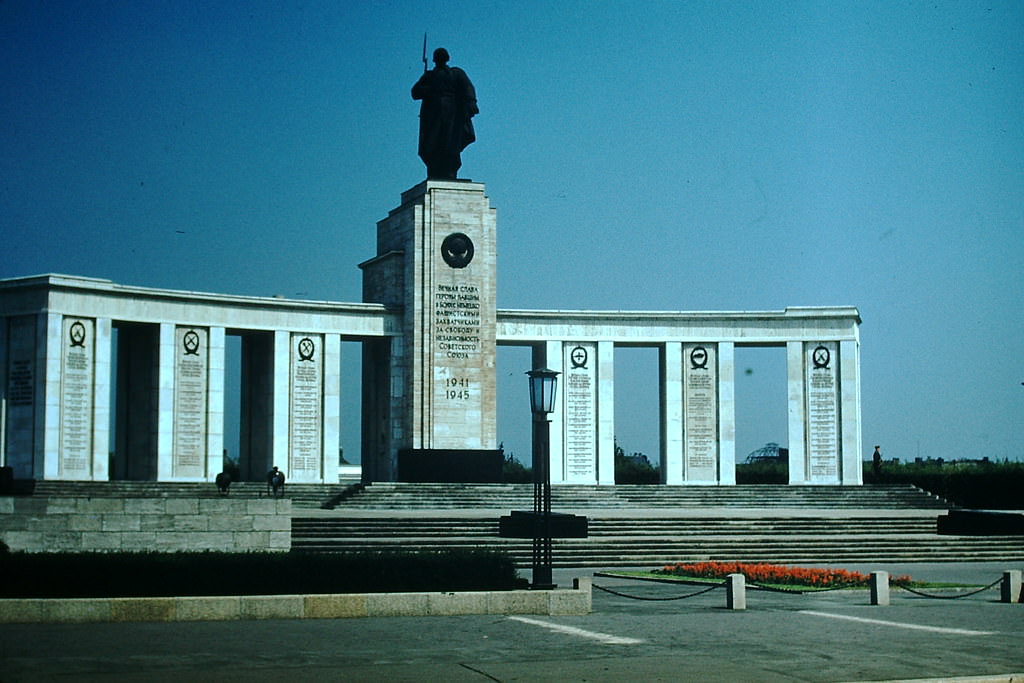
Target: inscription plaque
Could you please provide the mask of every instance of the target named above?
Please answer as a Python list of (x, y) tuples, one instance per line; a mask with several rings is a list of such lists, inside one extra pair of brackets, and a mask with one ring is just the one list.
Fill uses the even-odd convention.
[(836, 374), (837, 345), (834, 341), (805, 345), (807, 397), (807, 432), (808, 474), (810, 481), (817, 483), (836, 483), (838, 479), (839, 449), (839, 389)]
[(291, 334), (291, 341), (289, 464), (286, 474), (292, 481), (315, 480), (319, 478), (323, 443), (323, 336), (316, 334)]
[(175, 331), (174, 405), (172, 460), (172, 472), (175, 477), (200, 478), (206, 475), (208, 378), (208, 329), (177, 327)]
[(94, 337), (95, 323), (92, 319), (64, 318), (62, 326), (62, 364), (60, 406), (60, 435), (59, 472), (61, 477), (67, 479), (87, 479), (91, 476), (94, 374)]
[(593, 342), (563, 345), (565, 374), (563, 383), (564, 429), (565, 436), (564, 479), (571, 483), (593, 483), (597, 476), (597, 376), (596, 369), (597, 347)]
[(34, 358), (35, 318), (26, 316), (8, 318), (7, 399), (6, 424), (6, 465), (12, 466), (16, 478), (29, 478), (33, 476), (34, 394), (35, 363)]
[(683, 402), (684, 416), (684, 479), (696, 481), (717, 481), (719, 454), (717, 344), (684, 344)]
[(471, 425), (482, 418), (482, 370), (484, 363), (482, 332), (482, 292), (469, 278), (464, 269), (460, 278), (463, 282), (453, 279), (435, 285), (432, 298), (433, 373), (434, 447), (463, 448), (483, 448), (482, 441), (471, 428), (460, 434), (452, 431), (447, 423), (452, 416), (464, 415), (460, 421)]

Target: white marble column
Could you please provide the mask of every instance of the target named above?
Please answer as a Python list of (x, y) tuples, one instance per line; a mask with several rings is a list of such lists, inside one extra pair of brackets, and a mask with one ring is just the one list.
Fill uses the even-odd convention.
[(839, 347), (841, 406), (840, 412), (841, 446), (841, 460), (842, 466), (841, 483), (845, 485), (863, 485), (860, 385), (859, 342), (855, 340), (840, 342)]
[(662, 484), (678, 485), (683, 483), (683, 359), (681, 342), (666, 342), (659, 347), (660, 393), (661, 408), (660, 412), (661, 454), (660, 470)]
[(336, 334), (326, 334), (324, 338), (324, 355), (323, 436), (322, 483), (338, 483), (338, 477), (341, 424), (340, 410), (341, 402), (341, 336)]
[(62, 315), (55, 313), (43, 313), (38, 317), (37, 346), (37, 381), (41, 384), (36, 393), (38, 406), (42, 398), (43, 410), (36, 410), (36, 452), (34, 460), (34, 477), (45, 479), (58, 479), (60, 475), (59, 455), (60, 451), (62, 335)]
[(92, 480), (109, 480), (109, 453), (111, 449), (110, 420), (111, 408), (110, 402), (111, 394), (112, 322), (110, 318), (100, 318), (95, 321), (93, 424)]
[(719, 427), (719, 467), (718, 484), (731, 485), (736, 483), (735, 440), (736, 425), (735, 410), (735, 344), (730, 342), (722, 342), (718, 345)]
[(275, 465), (282, 469), (288, 478), (289, 445), (290, 363), (290, 350), (291, 333), (286, 330), (275, 330), (273, 334), (272, 363), (272, 378), (270, 421), (271, 465)]
[(214, 481), (217, 474), (223, 470), (225, 381), (226, 365), (226, 332), (224, 327), (211, 327), (208, 331), (208, 345), (207, 414), (207, 447), (205, 472), (207, 481)]
[(804, 343), (801, 341), (787, 342), (788, 430), (789, 454), (788, 468), (789, 476), (789, 484), (803, 484), (807, 482), (805, 441), (806, 437), (806, 404), (804, 372)]
[(597, 406), (598, 412), (597, 459), (598, 485), (615, 485), (614, 459), (614, 442), (615, 430), (614, 407), (614, 344), (608, 340), (597, 343)]
[(172, 323), (159, 323), (159, 332), (157, 370), (157, 418), (156, 425), (157, 481), (174, 481), (173, 462), (174, 400), (175, 358), (175, 335), (176, 325)]

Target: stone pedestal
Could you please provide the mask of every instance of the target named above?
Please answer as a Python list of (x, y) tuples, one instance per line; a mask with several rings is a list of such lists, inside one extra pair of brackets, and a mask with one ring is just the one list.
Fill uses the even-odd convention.
[(400, 336), (393, 337), (388, 354), (377, 352), (364, 355), (364, 377), (380, 376), (384, 370), (379, 365), (387, 359), (389, 396), (375, 399), (364, 414), (364, 456), (375, 460), (369, 468), (377, 479), (404, 479), (397, 457), (400, 451), (407, 471), (415, 470), (420, 481), (424, 470), (436, 469), (434, 481), (460, 481), (458, 471), (445, 472), (477, 453), (486, 478), (499, 480), (501, 472), (496, 436), (495, 341), (496, 219), (481, 183), (428, 180), (402, 194), (402, 204), (378, 224), (377, 257), (360, 265), (364, 272), (364, 301), (402, 308)]

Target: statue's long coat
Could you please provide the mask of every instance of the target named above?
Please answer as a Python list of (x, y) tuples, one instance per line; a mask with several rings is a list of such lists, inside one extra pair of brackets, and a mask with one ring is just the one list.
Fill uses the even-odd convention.
[(425, 72), (412, 89), (412, 99), (421, 100), (419, 142), (418, 154), (429, 168), (452, 166), (452, 173), (460, 166), (459, 156), (466, 146), (476, 140), (471, 117), (478, 113), (475, 90), (470, 80), (463, 70), (456, 67), (436, 66), (433, 70)]

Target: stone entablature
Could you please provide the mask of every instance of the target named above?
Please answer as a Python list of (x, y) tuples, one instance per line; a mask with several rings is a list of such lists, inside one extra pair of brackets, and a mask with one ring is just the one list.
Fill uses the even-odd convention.
[(788, 342), (821, 339), (859, 341), (860, 313), (854, 306), (836, 307), (787, 307), (784, 311), (720, 312), (675, 312), (543, 310), (498, 309), (497, 344), (519, 345), (525, 340), (537, 342), (568, 339), (585, 339), (595, 341), (609, 341), (621, 345), (653, 345), (669, 341), (731, 342), (743, 345), (784, 344)]
[(400, 335), (399, 312), (375, 303), (348, 303), (206, 293), (120, 285), (109, 280), (56, 274), (0, 280), (0, 316), (8, 317), (37, 314), (43, 311), (74, 316), (100, 318), (155, 324), (173, 322), (177, 324), (247, 330), (297, 330), (335, 334), (356, 338)]

